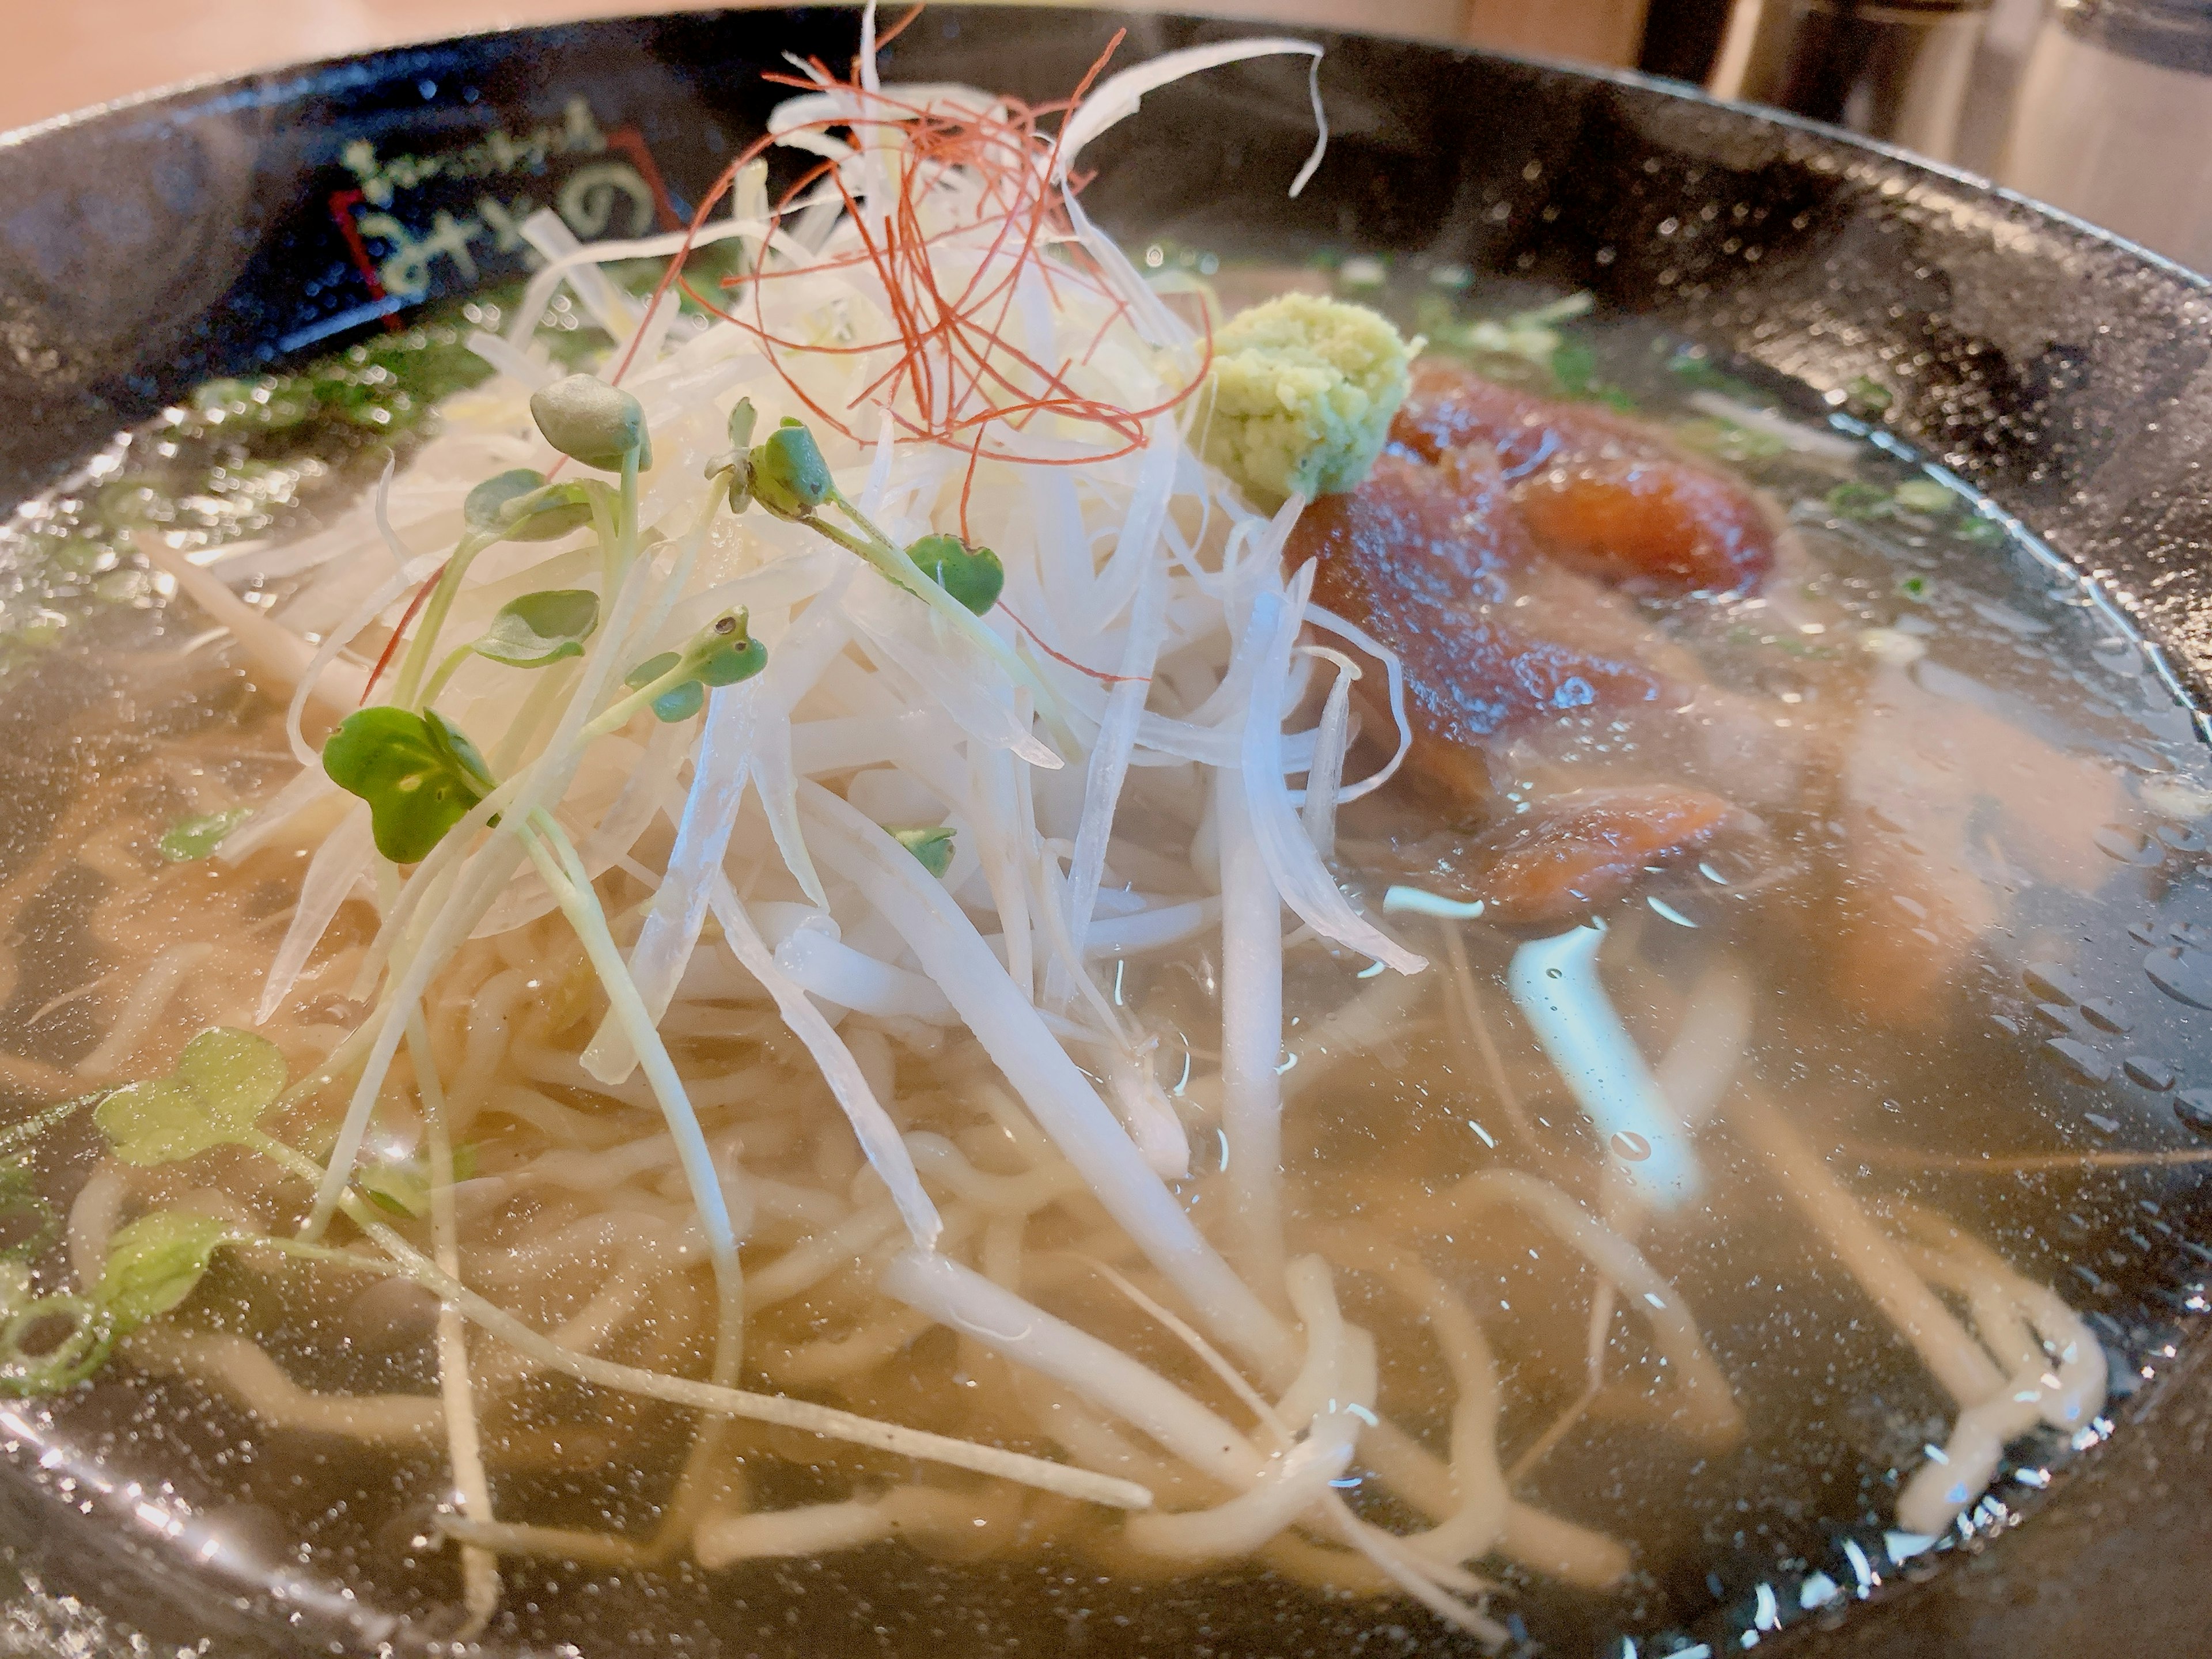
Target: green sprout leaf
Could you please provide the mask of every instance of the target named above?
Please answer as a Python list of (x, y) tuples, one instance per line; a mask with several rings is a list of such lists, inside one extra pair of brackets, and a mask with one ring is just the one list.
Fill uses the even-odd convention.
[(954, 829), (945, 826), (887, 827), (887, 834), (908, 849), (932, 876), (942, 879), (948, 871), (954, 854)]
[(918, 568), (969, 611), (979, 617), (988, 612), (996, 603), (1005, 586), (1005, 571), (1000, 557), (988, 547), (971, 547), (958, 538), (941, 533), (922, 537), (906, 550)]
[(531, 468), (516, 468), (496, 474), (473, 487), (464, 500), (464, 520), (468, 532), (481, 535), (503, 534), (507, 528), (508, 509), (546, 487), (548, 481), (544, 474)]
[(260, 1116), (275, 1102), (286, 1083), (286, 1064), (276, 1045), (252, 1033), (220, 1026), (203, 1032), (187, 1042), (173, 1074), (119, 1089), (100, 1103), (94, 1116), (125, 1162), (144, 1167), (172, 1164), (252, 1136)]
[(211, 813), (191, 815), (175, 822), (159, 839), (158, 850), (164, 860), (174, 862), (196, 860), (210, 855), (226, 836), (250, 814), (250, 809), (242, 807)]
[(556, 450), (586, 465), (603, 471), (619, 471), (630, 458), (641, 471), (652, 465), (650, 439), (642, 410), (635, 397), (591, 375), (578, 373), (539, 389), (530, 398), (531, 413), (542, 434)]
[[(420, 1159), (371, 1165), (357, 1173), (354, 1181), (370, 1200), (388, 1212), (402, 1218), (420, 1218), (428, 1213), (432, 1186), (428, 1164)], [(476, 1172), (476, 1149), (471, 1143), (454, 1147), (453, 1154), (453, 1179), (457, 1182), (471, 1179)]]
[(119, 1337), (179, 1305), (190, 1296), (207, 1271), (216, 1250), (230, 1237), (229, 1224), (216, 1217), (172, 1212), (154, 1212), (121, 1228), (112, 1237), (102, 1275), (90, 1298), (107, 1313), (113, 1334)]
[(1849, 520), (1865, 520), (1875, 517), (1887, 510), (1890, 503), (1888, 493), (1876, 486), (1863, 481), (1852, 481), (1836, 485), (1825, 497), (1827, 508), (1838, 517)]
[(1905, 577), (1897, 585), (1897, 592), (1904, 597), (1917, 601), (1924, 600), (1928, 592), (1928, 584), (1924, 577), (1916, 574)]
[(1682, 385), (1696, 389), (1715, 392), (1739, 402), (1755, 404), (1765, 401), (1765, 394), (1745, 381), (1724, 373), (1702, 348), (1686, 346), (1677, 350), (1667, 362), (1667, 371)]
[[(697, 678), (685, 680), (654, 698), (652, 706), (655, 716), (665, 723), (676, 723), (696, 714), (703, 706), (704, 690)], [(642, 690), (678, 666), (682, 659), (678, 653), (668, 651), (647, 660), (625, 677), (625, 684), (634, 690)]]
[(757, 422), (757, 412), (749, 398), (740, 398), (732, 410), (728, 422), (729, 450), (709, 459), (704, 470), (709, 480), (726, 475), (729, 508), (734, 514), (742, 513), (751, 500), (755, 462), (749, 448)]
[(697, 665), (697, 678), (708, 686), (719, 687), (737, 684), (758, 673), (767, 662), (766, 646), (749, 635), (749, 613), (740, 611), (720, 616), (695, 640), (690, 648)]
[(465, 523), (471, 535), (526, 542), (555, 539), (591, 521), (590, 497), (580, 483), (550, 484), (544, 475), (533, 469), (518, 468), (495, 475), (471, 489), (464, 503)]
[(830, 470), (810, 430), (795, 420), (787, 418), (762, 444), (752, 450), (751, 497), (770, 514), (785, 520), (795, 520), (814, 511), (830, 499), (835, 488)]
[(29, 1268), (21, 1262), (0, 1262), (0, 1391), (21, 1397), (51, 1394), (83, 1380), (106, 1362), (115, 1336), (109, 1312), (94, 1299), (66, 1294), (33, 1295)]
[(518, 668), (537, 668), (581, 654), (586, 642), (599, 624), (599, 602), (597, 594), (586, 589), (560, 589), (526, 593), (506, 603), (494, 617), (484, 635), (474, 642), (475, 652), (492, 660)]
[(753, 459), (749, 452), (740, 450), (723, 453), (710, 459), (705, 469), (705, 475), (711, 480), (720, 478), (725, 480), (729, 509), (732, 514), (742, 514), (753, 500)]
[(1584, 340), (1566, 337), (1551, 353), (1549, 368), (1560, 389), (1571, 398), (1587, 397), (1596, 375), (1597, 362), (1594, 349)]
[(1673, 430), (1678, 440), (1691, 447), (1735, 465), (1774, 458), (1788, 453), (1788, 444), (1778, 434), (1746, 427), (1726, 418), (1694, 419), (1677, 424)]
[(374, 842), (380, 853), (395, 864), (415, 864), (428, 855), (447, 832), (495, 787), (480, 753), (458, 727), (434, 710), (418, 714), (391, 706), (378, 706), (349, 714), (327, 741), (323, 752), (324, 769), (336, 784), (370, 804)]
[(36, 1190), (34, 1171), (28, 1158), (16, 1158), (0, 1162), (0, 1226), (16, 1235), (0, 1246), (0, 1260), (29, 1263), (45, 1252), (60, 1236), (63, 1220), (54, 1206)]
[(759, 641), (749, 638), (740, 642), (734, 641), (717, 647), (700, 662), (699, 678), (707, 686), (720, 687), (739, 683), (758, 673), (766, 665), (768, 653), (765, 646)]
[(742, 610), (724, 613), (688, 641), (683, 652), (665, 652), (637, 665), (624, 679), (632, 690), (641, 690), (678, 672), (684, 675), (654, 697), (651, 705), (657, 718), (670, 724), (697, 714), (704, 702), (704, 687), (734, 684), (759, 672), (768, 661), (766, 646), (749, 635), (747, 613)]

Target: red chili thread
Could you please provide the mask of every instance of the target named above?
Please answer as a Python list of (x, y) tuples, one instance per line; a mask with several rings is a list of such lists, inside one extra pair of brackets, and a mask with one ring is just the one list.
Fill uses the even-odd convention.
[(662, 176), (641, 131), (634, 125), (624, 125), (606, 135), (607, 149), (619, 151), (629, 157), (653, 198), (656, 218), (664, 230), (681, 229), (685, 222), (677, 214)]
[(1121, 676), (1091, 668), (1064, 654), (1049, 645), (1041, 635), (1007, 605), (1002, 599), (1000, 605), (1037, 647), (1056, 661), (1091, 678), (1107, 684), (1138, 683), (1149, 684), (1151, 677)]
[(969, 521), (969, 505), (986, 428), (978, 425), (975, 444), (971, 450), (958, 504), (958, 518), (962, 542), (971, 548), (974, 544)]
[(366, 706), (369, 696), (406, 635), (406, 630), (445, 572), (447, 567), (443, 564), (417, 588), (378, 659), (364, 686), (357, 707)]
[[(389, 296), (350, 210), (365, 199), (361, 189), (354, 188), (335, 192), (329, 198), (329, 210), (350, 252), (355, 266), (374, 299), (380, 302)], [(386, 311), (380, 319), (387, 332), (400, 332), (404, 326), (394, 311)]]

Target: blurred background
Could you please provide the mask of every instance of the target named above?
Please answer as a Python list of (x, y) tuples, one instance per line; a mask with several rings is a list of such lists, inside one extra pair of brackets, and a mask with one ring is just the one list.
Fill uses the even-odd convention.
[[(2212, 264), (2212, 0), (1217, 0), (1185, 6), (1123, 0), (1127, 9), (1186, 10), (1295, 26), (1358, 27), (1649, 71), (1841, 124), (1996, 179), (2130, 236), (2200, 270)], [(158, 86), (457, 33), (631, 11), (690, 8), (681, 0), (3, 0), (16, 70), (0, 78), (0, 131)]]

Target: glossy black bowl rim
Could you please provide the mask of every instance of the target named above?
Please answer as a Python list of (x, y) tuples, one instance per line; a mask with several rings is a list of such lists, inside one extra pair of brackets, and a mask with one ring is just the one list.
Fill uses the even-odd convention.
[[(1406, 46), (1440, 58), (1504, 63), (1587, 82), (1610, 85), (1725, 115), (1734, 120), (1805, 137), (1830, 149), (1853, 152), (1923, 181), (2020, 210), (2057, 228), (2077, 246), (2106, 250), (2138, 264), (2182, 295), (2212, 298), (2212, 278), (2078, 216), (1968, 171), (1836, 126), (1769, 107), (1717, 98), (1696, 85), (1641, 72), (1361, 29), (1305, 27), (1202, 13), (1149, 11), (1126, 15), (1133, 21), (1315, 39), (1372, 39)], [(137, 92), (0, 132), (0, 153), (30, 150), (112, 121), (125, 121), (173, 105), (183, 116), (202, 101), (228, 94), (281, 103), (288, 84), (383, 62), (414, 52), (554, 34), (565, 30), (701, 18), (767, 19), (781, 14), (770, 6), (616, 13), (386, 43), (364, 51), (199, 77)], [(2201, 1342), (2195, 1358), (2160, 1380), (2155, 1399), (2169, 1398), (2177, 1388), (2212, 1393), (2212, 1358)], [(2172, 688), (2201, 709), (2200, 670), (2166, 675)], [(2128, 625), (2149, 635), (2156, 624), (2130, 613)], [(2052, 562), (2079, 572), (2077, 561), (2045, 550)], [(2212, 592), (2212, 562), (2207, 562), (2199, 591)], [(1893, 1611), (1917, 1599), (1909, 1594), (1887, 1600)], [(2088, 1462), (2099, 1468), (2119, 1449), (2114, 1446)], [(2061, 1483), (2070, 1488), (2081, 1475), (2069, 1468)], [(2124, 1409), (2131, 1418), (2144, 1402), (2137, 1400)]]
[[(1120, 15), (1165, 23), (1236, 27), (1285, 38), (1352, 37), (1390, 41), (1448, 56), (1493, 60), (1658, 94), (1849, 148), (2027, 210), (2067, 228), (2081, 239), (2104, 245), (2203, 293), (2212, 295), (2212, 274), (2202, 273), (2086, 217), (1953, 163), (1777, 106), (1717, 96), (1699, 84), (1628, 68), (1375, 29), (1332, 25), (1325, 28), (1197, 9), (1164, 9)], [(125, 117), (155, 106), (299, 76), (307, 78), (343, 66), (373, 63), (390, 55), (580, 27), (649, 23), (673, 18), (775, 15), (784, 8), (769, 4), (615, 11), (410, 38), (323, 58), (300, 59), (229, 73), (218, 71), (134, 91), (0, 131), (0, 150), (13, 149), (110, 118)], [(1060, 6), (1106, 13), (1117, 9), (1082, 0), (1054, 0)], [(851, 0), (827, 0), (859, 13)]]

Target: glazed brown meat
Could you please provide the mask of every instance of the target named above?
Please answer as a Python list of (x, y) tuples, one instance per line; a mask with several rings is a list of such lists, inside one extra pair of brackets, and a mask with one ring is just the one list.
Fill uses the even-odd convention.
[(1668, 783), (1577, 789), (1556, 796), (1477, 837), (1437, 835), (1375, 854), (1376, 860), (1441, 896), (1462, 902), (1482, 900), (1487, 921), (1507, 927), (1548, 927), (1570, 922), (1627, 896), (1650, 874), (1704, 852), (1725, 835), (1733, 842), (1745, 842), (1760, 830), (1757, 820), (1712, 793)]
[[(1508, 926), (1552, 926), (1620, 899), (1655, 869), (1705, 846), (1729, 825), (1757, 828), (1757, 820), (1709, 790), (1649, 780), (1652, 757), (1679, 750), (1705, 689), (1680, 653), (1667, 650), (1611, 587), (1645, 595), (1754, 589), (1775, 556), (1771, 524), (1759, 501), (1737, 482), (1673, 454), (1662, 438), (1610, 410), (1538, 400), (1444, 364), (1422, 367), (1385, 454), (1355, 492), (1317, 499), (1300, 518), (1287, 552), (1291, 565), (1316, 561), (1315, 602), (1364, 628), (1403, 661), (1413, 738), (1406, 780), (1474, 831), (1496, 814), (1495, 757), (1522, 738), (1543, 750), (1583, 732), (1625, 757), (1579, 787), (1518, 799), (1522, 810), (1491, 830), (1418, 844), (1389, 862), (1460, 898), (1480, 897)], [(1378, 678), (1362, 682), (1364, 729), (1393, 729)]]
[[(1465, 807), (1487, 801), (1492, 789), (1483, 751), (1487, 741), (1564, 713), (1654, 703), (1666, 689), (1662, 678), (1632, 660), (1596, 654), (1526, 635), (1492, 611), (1508, 609), (1513, 576), (1535, 556), (1486, 454), (1463, 452), (1435, 466), (1397, 453), (1382, 456), (1370, 477), (1354, 493), (1319, 498), (1302, 516), (1291, 544), (1291, 563), (1316, 558), (1315, 602), (1365, 629), (1404, 660), (1413, 747), (1408, 763), (1415, 781)], [(1387, 704), (1362, 706), (1368, 730), (1391, 729)]]
[(1508, 820), (1477, 849), (1483, 893), (1494, 919), (1510, 925), (1547, 924), (1568, 920), (1626, 896), (1649, 871), (1702, 850), (1727, 827), (1747, 818), (1729, 803), (1708, 793), (1666, 784), (1577, 790), (1553, 799), (1527, 817)]
[(1601, 407), (1547, 401), (1494, 383), (1446, 362), (1416, 364), (1410, 394), (1392, 427), (1393, 443), (1434, 465), (1477, 445), (1495, 454), (1511, 500), (1536, 545), (1607, 580), (1657, 592), (1744, 591), (1755, 587), (1774, 562), (1773, 527), (1756, 499), (1737, 482), (1686, 459), (1637, 422)]

